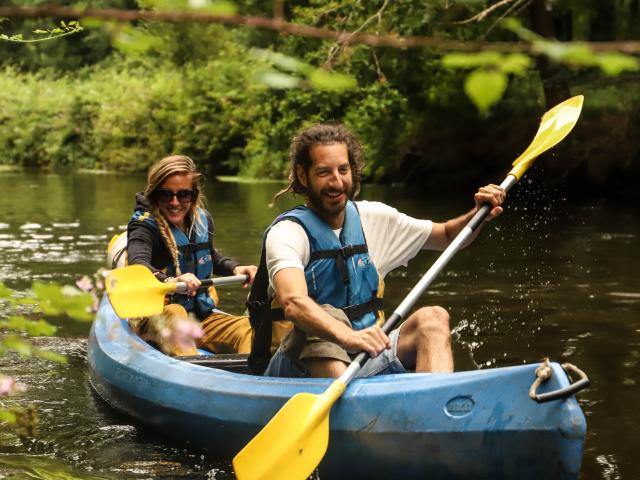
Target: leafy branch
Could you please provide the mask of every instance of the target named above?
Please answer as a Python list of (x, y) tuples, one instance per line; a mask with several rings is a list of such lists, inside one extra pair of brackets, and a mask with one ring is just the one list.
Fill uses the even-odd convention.
[(53, 40), (70, 35), (78, 33), (84, 30), (77, 20), (67, 22), (61, 20), (59, 26), (49, 29), (37, 29), (33, 31), (34, 34), (41, 35), (47, 35), (42, 37), (25, 39), (21, 33), (12, 35), (0, 34), (0, 40), (19, 43), (35, 43)]
[[(59, 17), (74, 18), (91, 18), (93, 24), (97, 24), (95, 20), (124, 22), (141, 21), (153, 21), (173, 23), (216, 23), (266, 29), (303, 37), (339, 41), (344, 41), (347, 37), (350, 44), (364, 44), (372, 46), (404, 49), (409, 48), (433, 48), (444, 51), (484, 51), (488, 50), (504, 52), (535, 52), (533, 45), (528, 41), (512, 42), (464, 41), (430, 36), (403, 36), (392, 34), (375, 34), (344, 32), (283, 21), (279, 18), (271, 18), (222, 13), (213, 13), (197, 10), (131, 10), (69, 7), (54, 5), (42, 5), (35, 7), (26, 7), (4, 6), (0, 7), (0, 17), (19, 18)], [(589, 42), (590, 49), (597, 52), (621, 52), (631, 54), (640, 52), (640, 41), (605, 41), (601, 42)]]
[[(443, 56), (441, 63), (445, 68), (471, 70), (464, 80), (464, 90), (466, 94), (482, 115), (486, 115), (492, 106), (501, 99), (507, 87), (510, 75), (522, 76), (533, 64), (531, 56), (523, 53), (503, 53), (494, 51), (486, 52), (451, 53)], [(527, 29), (516, 19), (510, 18), (504, 20), (500, 25), (531, 44), (531, 54), (546, 56), (557, 63), (573, 68), (599, 68), (605, 75), (614, 76), (626, 71), (640, 71), (640, 59), (617, 52), (597, 52), (587, 42), (561, 42), (545, 38)]]
[[(8, 315), (0, 318), (0, 357), (12, 351), (22, 356), (35, 357), (50, 361), (62, 363), (66, 362), (66, 358), (62, 355), (36, 347), (25, 337), (34, 336), (53, 336), (58, 329), (42, 318), (32, 318), (39, 315), (58, 316), (67, 316), (74, 319), (86, 321), (92, 318), (91, 309), (93, 302), (92, 296), (74, 287), (34, 282), (31, 289), (32, 294), (27, 297), (18, 297), (0, 281), (0, 306), (8, 311)], [(34, 408), (30, 406), (26, 407), (6, 407), (0, 400), (0, 425), (9, 423), (19, 435), (33, 435), (37, 421)], [(0, 398), (19, 394), (25, 390), (26, 386), (9, 377), (0, 374)], [(28, 316), (22, 313), (26, 309), (31, 311)]]

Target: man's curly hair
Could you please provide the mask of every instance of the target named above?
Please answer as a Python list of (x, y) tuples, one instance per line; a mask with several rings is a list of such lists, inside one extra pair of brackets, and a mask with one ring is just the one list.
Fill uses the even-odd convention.
[(317, 145), (346, 144), (353, 181), (353, 189), (351, 195), (352, 201), (360, 191), (360, 184), (362, 172), (364, 165), (364, 150), (359, 138), (342, 124), (337, 122), (328, 122), (326, 123), (314, 124), (299, 131), (292, 139), (289, 155), (290, 165), (289, 182), (288, 186), (280, 191), (274, 196), (272, 205), (282, 196), (288, 193), (303, 195), (307, 194), (307, 190), (298, 177), (297, 168), (300, 164), (307, 173), (312, 165), (312, 160), (310, 156), (310, 150)]

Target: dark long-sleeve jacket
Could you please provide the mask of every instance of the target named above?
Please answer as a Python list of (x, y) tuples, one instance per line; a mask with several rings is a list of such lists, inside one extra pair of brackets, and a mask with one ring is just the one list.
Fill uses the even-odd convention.
[[(160, 281), (164, 281), (168, 276), (161, 271), (173, 262), (170, 253), (158, 231), (146, 222), (130, 221), (127, 228), (128, 237), (127, 244), (128, 264), (140, 264), (149, 268)], [(233, 270), (239, 263), (223, 255), (214, 248), (213, 239), (214, 226), (212, 217), (207, 211), (207, 229), (209, 233), (209, 245), (211, 253), (213, 266), (213, 274), (220, 276), (233, 275)], [(142, 194), (138, 192), (134, 210), (150, 211), (151, 207), (147, 199)]]

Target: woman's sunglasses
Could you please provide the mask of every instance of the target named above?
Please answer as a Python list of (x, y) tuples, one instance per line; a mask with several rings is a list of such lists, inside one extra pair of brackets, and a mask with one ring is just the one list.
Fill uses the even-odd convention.
[(153, 195), (156, 200), (164, 203), (168, 203), (172, 201), (175, 195), (180, 203), (188, 203), (192, 202), (197, 195), (199, 191), (195, 190), (180, 190), (174, 193), (171, 190), (159, 188), (154, 191)]

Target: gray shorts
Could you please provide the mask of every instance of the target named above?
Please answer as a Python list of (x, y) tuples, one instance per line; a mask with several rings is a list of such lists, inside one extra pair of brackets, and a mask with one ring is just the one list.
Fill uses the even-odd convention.
[[(384, 350), (381, 354), (374, 358), (369, 359), (357, 374), (357, 377), (369, 377), (379, 375), (389, 374), (406, 373), (407, 371), (397, 356), (397, 346), (400, 327), (391, 332), (389, 336), (391, 343), (391, 348)], [(275, 377), (308, 377), (308, 373), (302, 364), (293, 360), (283, 353), (282, 348), (278, 348), (263, 375)]]

